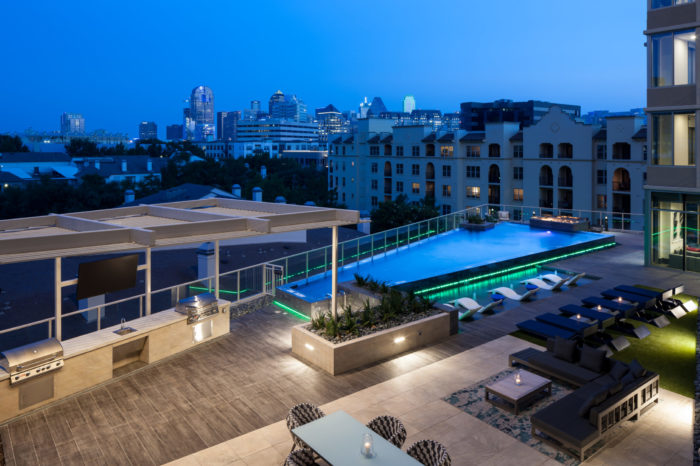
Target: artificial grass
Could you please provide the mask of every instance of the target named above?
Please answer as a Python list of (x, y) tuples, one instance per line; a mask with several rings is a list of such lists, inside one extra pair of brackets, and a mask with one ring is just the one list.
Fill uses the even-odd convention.
[[(659, 328), (652, 325), (630, 319), (626, 320), (636, 326), (643, 325), (647, 327), (651, 334), (647, 337), (640, 340), (609, 328), (605, 331), (612, 337), (625, 336), (630, 342), (630, 346), (624, 350), (613, 354), (612, 358), (627, 363), (635, 359), (644, 367), (659, 374), (661, 387), (687, 397), (694, 398), (694, 382), (696, 375), (696, 351), (698, 310), (694, 310), (680, 319), (669, 318), (671, 324), (663, 328)], [(546, 341), (542, 339), (518, 330), (509, 334), (516, 337), (539, 345), (546, 346)], [(697, 303), (698, 298), (682, 294), (675, 297), (685, 302), (693, 299)]]

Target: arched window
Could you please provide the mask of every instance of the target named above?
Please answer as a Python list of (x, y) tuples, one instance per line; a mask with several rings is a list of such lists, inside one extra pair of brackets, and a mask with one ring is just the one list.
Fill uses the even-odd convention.
[(572, 144), (568, 143), (560, 143), (558, 146), (558, 158), (565, 158), (569, 159), (573, 158), (573, 148)]
[(426, 156), (435, 156), (435, 145), (431, 143), (427, 144), (426, 145)]
[(540, 168), (540, 178), (539, 176), (540, 185), (548, 186), (552, 186), (553, 182), (553, 175), (552, 171), (550, 167), (545, 165)]
[(490, 166), (488, 179), (489, 183), (500, 183), (500, 170), (498, 166), (494, 164)]
[(431, 180), (433, 180), (435, 177), (435, 171), (434, 166), (432, 163), (428, 163), (426, 169), (426, 179)]
[(567, 166), (562, 166), (559, 170), (558, 179), (558, 183), (559, 187), (573, 187), (573, 177), (572, 170)]
[(540, 144), (539, 157), (542, 158), (553, 158), (553, 145), (550, 143), (542, 143)]
[(629, 172), (623, 168), (619, 168), (614, 171), (613, 176), (613, 191), (630, 191), (631, 186)]
[(492, 143), (494, 144), (489, 144), (489, 157), (500, 157), (500, 145), (496, 143)]
[(392, 170), (391, 163), (387, 161), (384, 166), (384, 176), (387, 177), (391, 177), (392, 175)]

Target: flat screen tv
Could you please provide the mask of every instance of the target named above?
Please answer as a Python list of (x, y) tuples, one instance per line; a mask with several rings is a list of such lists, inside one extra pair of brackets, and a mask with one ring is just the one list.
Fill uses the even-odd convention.
[(78, 300), (87, 298), (134, 287), (136, 283), (138, 263), (138, 254), (134, 254), (115, 258), (79, 264), (78, 274), (77, 295)]

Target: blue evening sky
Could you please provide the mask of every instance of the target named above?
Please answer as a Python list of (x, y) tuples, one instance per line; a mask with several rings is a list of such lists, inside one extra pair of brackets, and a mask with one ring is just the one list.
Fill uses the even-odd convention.
[(62, 111), (83, 113), (88, 132), (99, 128), (136, 135), (139, 121), (155, 120), (163, 137), (166, 125), (181, 122), (183, 102), (195, 85), (206, 84), (214, 90), (216, 111), (244, 109), (252, 99), (260, 100), (266, 110), (269, 97), (277, 89), (300, 96), (310, 110), (332, 103), (342, 110), (356, 109), (363, 97), (381, 96), (390, 110), (399, 110), (403, 95), (414, 94), (418, 108), (457, 111), (461, 101), (522, 100), (535, 99), (582, 105), (584, 112), (597, 109), (622, 110), (645, 106), (645, 4), (642, 0), (584, 0), (417, 1), (411, 0), (294, 1), (70, 0), (13, 1), (3, 2), (0, 41), (3, 61), (0, 82), (4, 95), (0, 113), (0, 132), (58, 129)]

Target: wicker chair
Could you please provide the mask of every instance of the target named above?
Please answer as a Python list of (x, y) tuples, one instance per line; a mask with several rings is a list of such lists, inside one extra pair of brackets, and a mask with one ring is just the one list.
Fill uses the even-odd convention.
[(367, 425), (367, 427), (400, 449), (403, 445), (406, 439), (407, 435), (406, 429), (401, 421), (395, 417), (388, 415), (375, 417)]
[(293, 440), (292, 453), (297, 448), (303, 449), (308, 447), (305, 443), (296, 437), (292, 432), (293, 429), (308, 423), (325, 416), (322, 410), (316, 406), (308, 403), (300, 403), (291, 408), (286, 418), (287, 425)]
[(451, 466), (451, 459), (445, 447), (437, 441), (429, 440), (421, 440), (408, 447), (407, 454), (426, 466)]
[(312, 451), (308, 449), (299, 449), (291, 452), (288, 456), (285, 461), (284, 466), (313, 466), (319, 464), (315, 462), (314, 455)]

